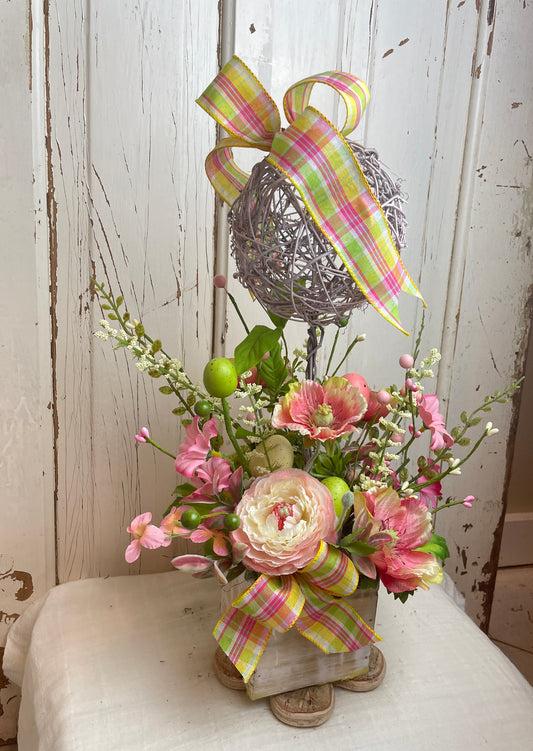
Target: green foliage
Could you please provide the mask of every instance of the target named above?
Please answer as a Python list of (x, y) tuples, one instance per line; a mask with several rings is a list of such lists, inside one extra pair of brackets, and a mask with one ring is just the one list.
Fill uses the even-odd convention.
[(278, 341), (282, 332), (280, 328), (272, 329), (262, 325), (256, 325), (240, 344), (236, 347), (234, 357), (236, 372), (240, 375), (255, 366), (261, 361), (262, 357), (274, 347)]

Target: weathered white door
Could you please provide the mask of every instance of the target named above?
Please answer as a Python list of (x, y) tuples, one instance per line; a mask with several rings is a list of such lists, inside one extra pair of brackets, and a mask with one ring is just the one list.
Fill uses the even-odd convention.
[[(2, 374), (3, 469), (7, 482), (1, 552), (7, 558), (0, 610), (14, 615), (55, 581), (166, 569), (171, 553), (147, 556), (133, 568), (124, 563), (125, 527), (140, 510), (167, 507), (175, 478), (171, 462), (134, 443), (133, 436), (143, 424), (169, 449), (178, 446), (180, 429), (169, 399), (158, 392), (159, 383), (127, 366), (127, 357), (92, 338), (101, 315), (88, 287), (92, 274), (125, 296), (130, 310), (198, 378), (212, 351), (230, 353), (240, 334), (237, 320), (213, 298), (212, 276), (229, 268), (224, 215), (204, 174), (203, 161), (216, 139), (215, 125), (193, 102), (233, 51), (249, 64), (279, 105), (288, 85), (309, 74), (337, 68), (353, 72), (368, 82), (372, 98), (356, 136), (401, 177), (408, 196), (408, 245), (403, 259), (428, 303), (423, 347), (439, 347), (444, 357), (437, 384), (452, 426), (463, 409), (520, 375), (527, 338), (533, 270), (531, 261), (533, 118), (533, 8), (530, 0), (483, 0), (449, 3), (442, 0), (295, 0), (147, 1), (50, 0), (31, 4), (28, 18), (20, 7), (2, 5), (2, 28), (8, 31), (14, 76), (1, 82), (13, 103), (1, 132), (21, 155), (7, 164), (10, 177), (3, 206), (11, 199), (2, 249), (2, 338), (13, 365)], [(504, 404), (494, 418), (501, 430), (444, 492), (460, 496), (472, 493), (480, 502), (441, 520), (453, 554), (447, 569), (467, 598), (468, 612), (484, 627), (488, 622), (516, 410)], [(377, 387), (394, 380), (393, 362), (413, 345), (371, 310), (353, 315), (349, 330), (368, 333), (348, 365)], [(422, 312), (415, 299), (400, 300), (402, 323), (414, 332)], [(22, 570), (32, 577), (35, 592), (23, 602), (12, 575)], [(250, 317), (263, 315), (235, 285), (231, 287)], [(13, 735), (14, 703), (7, 700), (5, 740)], [(295, 324), (291, 336), (302, 339), (306, 332)]]

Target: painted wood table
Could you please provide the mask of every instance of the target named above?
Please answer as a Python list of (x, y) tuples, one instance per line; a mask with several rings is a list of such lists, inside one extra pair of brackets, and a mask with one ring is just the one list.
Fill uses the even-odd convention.
[(533, 727), (533, 688), (440, 586), (417, 594), (404, 605), (381, 592), (375, 628), (384, 639), (380, 646), (388, 662), (384, 683), (371, 693), (355, 694), (336, 688), (336, 709), (327, 723), (318, 728), (298, 729), (281, 724), (271, 713), (266, 699), (252, 702), (244, 692), (228, 690), (216, 680), (213, 670), (214, 640), (210, 634), (218, 616), (218, 588), (213, 580), (199, 581), (175, 572), (159, 574), (84, 580), (58, 586), (25, 612), (10, 631), (3, 668), (12, 681), (23, 687), (19, 725), (19, 751), (159, 751), (206, 748), (210, 742), (218, 749), (325, 749), (334, 744), (369, 751), (387, 749), (401, 750), (532, 749)]

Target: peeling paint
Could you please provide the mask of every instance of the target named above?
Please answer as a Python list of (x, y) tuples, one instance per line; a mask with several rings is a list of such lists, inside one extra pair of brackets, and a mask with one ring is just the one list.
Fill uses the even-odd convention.
[(522, 105), (524, 103), (522, 102), (513, 102), (511, 105), (511, 109), (515, 109)]
[(394, 51), (394, 49), (392, 48), (388, 50), (382, 55), (382, 58), (385, 58), (392, 54)]

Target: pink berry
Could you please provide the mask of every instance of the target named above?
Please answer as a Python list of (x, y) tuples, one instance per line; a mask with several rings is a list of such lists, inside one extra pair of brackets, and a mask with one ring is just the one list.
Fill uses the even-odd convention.
[(214, 286), (221, 289), (225, 288), (227, 282), (226, 277), (222, 274), (217, 274), (214, 278)]
[(379, 403), (385, 405), (389, 403), (391, 399), (391, 395), (386, 391), (384, 390), (380, 390), (379, 392), (378, 390), (376, 397)]
[(395, 433), (397, 434), (391, 434), (390, 439), (391, 441), (399, 444), (403, 442), (404, 438), (402, 434)]
[(400, 365), (403, 369), (407, 370), (413, 367), (414, 361), (413, 357), (409, 354), (404, 354), (399, 358), (399, 363)]

